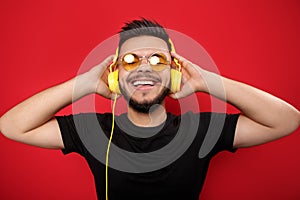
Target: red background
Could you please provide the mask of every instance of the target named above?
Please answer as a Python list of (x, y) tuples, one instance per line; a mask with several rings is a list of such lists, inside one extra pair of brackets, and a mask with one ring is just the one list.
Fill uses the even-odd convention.
[[(75, 76), (81, 64), (89, 52), (100, 43), (117, 32), (124, 22), (141, 16), (157, 20), (166, 27), (186, 34), (201, 44), (211, 55), (222, 75), (256, 86), (277, 96), (300, 108), (299, 78), (300, 66), (299, 54), (300, 50), (300, 2), (296, 0), (251, 0), (241, 1), (237, 0), (225, 1), (208, 0), (162, 1), (155, 0), (149, 1), (93, 1), (26, 0), (22, 1), (10, 0), (2, 0), (0, 4), (1, 73), (0, 86), (1, 94), (0, 115), (21, 101), (37, 92)], [(283, 199), (295, 200), (300, 198), (299, 188), (300, 184), (300, 130), (298, 129), (295, 133), (283, 139), (264, 145), (247, 149), (240, 149), (236, 154), (222, 153), (213, 159), (201, 197), (203, 200), (234, 199), (250, 200)], [(96, 199), (93, 178), (84, 160), (76, 154), (65, 156), (59, 151), (36, 148), (13, 142), (0, 135), (0, 199)], [(71, 113), (69, 107), (60, 112), (60, 114)]]

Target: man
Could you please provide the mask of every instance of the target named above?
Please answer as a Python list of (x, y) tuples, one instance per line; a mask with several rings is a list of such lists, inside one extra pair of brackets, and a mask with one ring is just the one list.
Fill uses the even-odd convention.
[[(66, 82), (36, 94), (13, 108), (0, 118), (0, 131), (6, 136), (11, 139), (28, 144), (46, 148), (61, 149), (65, 153), (76, 152), (85, 157), (94, 175), (98, 199), (189, 199), (196, 200), (199, 196), (211, 158), (223, 149), (234, 152), (237, 148), (254, 146), (272, 141), (287, 135), (297, 129), (300, 123), (300, 115), (299, 111), (287, 103), (263, 91), (205, 70), (172, 51), (172, 45), (166, 32), (159, 24), (142, 18), (126, 24), (121, 31), (117, 59), (113, 61), (114, 55), (110, 56), (101, 63), (90, 70)], [(115, 117), (111, 114), (97, 114), (93, 113), (73, 115), (61, 117), (53, 117), (59, 110), (84, 96), (95, 93), (109, 99), (114, 98), (117, 94), (111, 91), (107, 81), (108, 67), (112, 62), (116, 62), (118, 73), (118, 83), (121, 93), (128, 102), (128, 113)], [(177, 116), (167, 113), (164, 108), (164, 100), (167, 95), (179, 99), (190, 95), (196, 92), (204, 92), (231, 103), (240, 110), (242, 114), (202, 113), (187, 113)], [(182, 68), (182, 84), (179, 91), (169, 91), (172, 84), (171, 71), (174, 67), (177, 59)], [(113, 126), (112, 149), (108, 162), (104, 163), (106, 154), (109, 150), (107, 145)], [(215, 143), (210, 143), (209, 152), (201, 153), (201, 149), (206, 145), (207, 138), (216, 138)], [(103, 132), (106, 137), (100, 137)], [(102, 142), (105, 145), (96, 145)], [(108, 173), (105, 172), (109, 165)], [(221, 80), (223, 87), (219, 85)], [(73, 94), (75, 83), (76, 89)]]

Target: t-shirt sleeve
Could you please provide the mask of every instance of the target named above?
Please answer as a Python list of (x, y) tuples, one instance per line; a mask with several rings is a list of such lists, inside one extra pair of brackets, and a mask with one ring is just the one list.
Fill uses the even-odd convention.
[(66, 116), (56, 116), (56, 118), (58, 122), (64, 146), (64, 150), (63, 148), (62, 151), (64, 154), (68, 154), (69, 153), (74, 152), (78, 153), (82, 155), (84, 152), (84, 147), (82, 142), (78, 134), (74, 121), (73, 115), (70, 115)]
[(210, 153), (211, 155), (212, 156), (218, 153), (218, 152), (225, 151), (235, 152), (237, 149), (233, 147), (233, 145), (235, 134), (237, 122), (240, 114), (209, 113), (205, 113), (202, 119), (204, 122), (206, 129), (206, 133), (204, 141), (201, 146), (207, 149), (211, 149)]
[(233, 147), (234, 140), (235, 136), (237, 122), (240, 115), (241, 114), (226, 114), (225, 121), (221, 135), (217, 144), (216, 143), (216, 148), (220, 151), (226, 150), (231, 152), (235, 152), (237, 149)]

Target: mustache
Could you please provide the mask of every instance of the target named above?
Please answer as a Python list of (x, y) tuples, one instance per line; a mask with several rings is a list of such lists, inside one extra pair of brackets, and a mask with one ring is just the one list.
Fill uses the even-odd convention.
[(141, 74), (136, 74), (128, 77), (126, 81), (128, 82), (128, 83), (133, 81), (134, 80), (142, 78), (148, 78), (154, 80), (158, 82), (161, 82), (161, 78), (160, 78), (148, 73), (145, 73)]

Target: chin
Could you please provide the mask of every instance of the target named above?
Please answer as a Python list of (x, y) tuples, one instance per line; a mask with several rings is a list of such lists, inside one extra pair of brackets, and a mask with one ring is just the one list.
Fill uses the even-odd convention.
[(137, 94), (135, 93), (129, 98), (139, 103), (149, 103), (153, 101), (155, 101), (155, 99), (159, 98), (159, 97), (162, 93), (161, 91), (160, 93), (152, 94)]
[(128, 103), (129, 106), (135, 110), (142, 113), (148, 113), (155, 110), (156, 107), (160, 107), (157, 105), (161, 105), (165, 98), (169, 93), (169, 88), (165, 88), (159, 92), (157, 96), (152, 97), (151, 98), (149, 94), (142, 94), (140, 97), (134, 97), (138, 95), (135, 95), (129, 96), (125, 90), (124, 91), (122, 87), (120, 87), (121, 92)]

